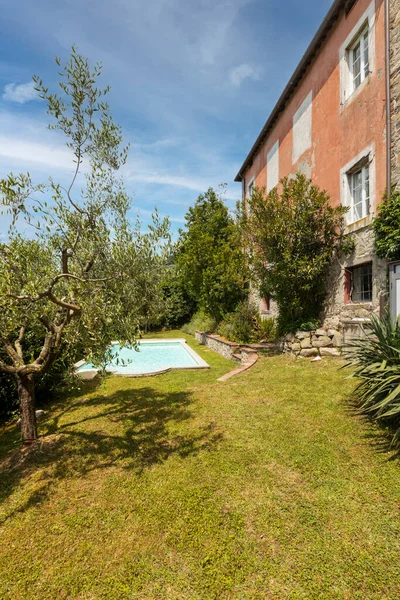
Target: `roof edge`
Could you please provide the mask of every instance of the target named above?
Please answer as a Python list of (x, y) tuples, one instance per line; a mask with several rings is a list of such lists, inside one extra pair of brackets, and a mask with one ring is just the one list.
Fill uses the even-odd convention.
[(241, 182), (243, 178), (244, 172), (252, 163), (254, 157), (258, 149), (272, 126), (278, 115), (284, 108), (299, 83), (312, 62), (321, 44), (336, 21), (342, 11), (346, 6), (349, 0), (335, 0), (324, 19), (312, 40), (276, 104), (240, 169), (234, 180), (236, 182)]

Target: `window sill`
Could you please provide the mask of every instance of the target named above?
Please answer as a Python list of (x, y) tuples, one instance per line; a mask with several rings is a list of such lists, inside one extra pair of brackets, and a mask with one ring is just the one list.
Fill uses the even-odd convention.
[[(362, 308), (366, 308), (372, 310), (373, 310), (374, 307), (372, 301), (368, 301), (362, 302), (364, 301), (357, 302), (347, 301), (349, 302), (344, 301), (344, 307), (347, 307), (352, 306), (356, 308), (360, 307)], [(362, 320), (362, 318), (355, 318), (351, 320), (357, 319), (355, 320)]]
[(367, 227), (372, 224), (372, 217), (373, 216), (369, 215), (365, 217), (354, 222), (350, 224), (346, 225), (344, 232), (345, 236), (346, 235)]
[(358, 96), (370, 82), (372, 73), (370, 72), (369, 74), (355, 90), (341, 102), (341, 112), (343, 112)]

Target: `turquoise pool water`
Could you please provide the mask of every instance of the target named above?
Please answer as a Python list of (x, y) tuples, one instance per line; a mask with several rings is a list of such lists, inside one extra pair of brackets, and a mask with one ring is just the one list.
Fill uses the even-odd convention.
[[(110, 372), (127, 375), (134, 374), (142, 374), (158, 372), (173, 368), (204, 368), (209, 366), (182, 340), (161, 341), (143, 340), (138, 343), (138, 351), (131, 347), (127, 347), (121, 348), (119, 344), (113, 344), (112, 348), (112, 352), (115, 358), (112, 359), (107, 368)], [(78, 372), (93, 370), (95, 368), (92, 363), (87, 362), (76, 368)]]

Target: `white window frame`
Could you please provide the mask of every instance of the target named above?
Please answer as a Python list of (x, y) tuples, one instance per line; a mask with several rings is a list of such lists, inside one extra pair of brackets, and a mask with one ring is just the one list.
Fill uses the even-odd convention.
[[(362, 151), (341, 169), (340, 175), (341, 179), (341, 204), (350, 208), (346, 214), (346, 219), (347, 225), (357, 229), (357, 225), (362, 226), (367, 225), (372, 215), (375, 204), (376, 176), (375, 157), (375, 149), (373, 144)], [(361, 200), (362, 206), (361, 217), (356, 217), (354, 209), (354, 175), (361, 173)], [(367, 186), (367, 180), (369, 185)]]
[[(341, 106), (343, 110), (347, 104), (351, 102), (365, 86), (369, 79), (369, 75), (374, 72), (375, 64), (375, 0), (373, 0), (367, 9), (351, 31), (341, 46), (339, 59), (340, 65), (340, 86), (341, 90), (340, 95)], [(359, 85), (354, 86), (354, 70), (353, 57), (354, 49), (368, 30), (368, 72), (365, 71), (365, 58), (362, 43), (360, 45), (360, 68), (361, 80)]]
[[(356, 170), (347, 174), (350, 193), (349, 223), (354, 223), (370, 215), (370, 194), (369, 171), (369, 162), (368, 159)], [(355, 203), (355, 196), (356, 176), (360, 181), (361, 196), (359, 201)], [(355, 207), (361, 205), (361, 216), (357, 215)]]
[(254, 190), (255, 177), (253, 176), (249, 181), (247, 188), (247, 198), (250, 199), (252, 194)]
[[(348, 50), (348, 58), (350, 73), (350, 89), (349, 87), (350, 94), (354, 92), (368, 76), (370, 72), (369, 59), (369, 28), (367, 24), (352, 45)], [(359, 58), (359, 83), (355, 84), (356, 76), (354, 71), (355, 59), (355, 54), (357, 46), (359, 46), (360, 53)], [(365, 60), (365, 52), (366, 48), (368, 53), (368, 61)]]

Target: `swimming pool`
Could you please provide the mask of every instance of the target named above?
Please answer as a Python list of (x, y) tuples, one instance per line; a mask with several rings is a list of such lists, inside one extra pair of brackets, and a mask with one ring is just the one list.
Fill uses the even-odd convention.
[[(106, 370), (114, 374), (133, 377), (163, 373), (172, 369), (199, 369), (209, 368), (208, 364), (187, 344), (184, 338), (165, 340), (159, 339), (139, 340), (138, 345), (138, 351), (131, 347), (121, 347), (117, 341), (111, 345), (113, 357)], [(75, 365), (77, 375), (84, 379), (90, 379), (97, 374), (97, 370), (91, 362), (81, 361)]]

